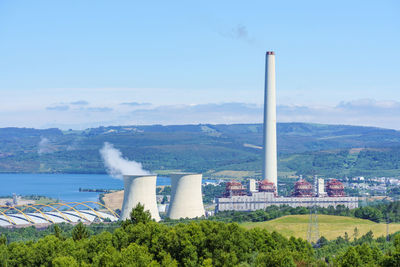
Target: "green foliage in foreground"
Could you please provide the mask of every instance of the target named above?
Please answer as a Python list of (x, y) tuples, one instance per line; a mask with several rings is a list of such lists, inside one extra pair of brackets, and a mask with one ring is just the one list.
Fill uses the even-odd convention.
[(151, 221), (149, 211), (144, 211), (143, 206), (139, 204), (131, 212), (130, 219), (118, 224), (109, 224), (96, 234), (92, 234), (96, 226), (86, 226), (80, 223), (64, 233), (65, 225), (55, 225), (46, 230), (52, 232), (35, 241), (20, 242), (10, 242), (5, 235), (0, 235), (0, 266), (328, 266), (400, 266), (400, 235), (391, 235), (387, 241), (383, 236), (375, 240), (371, 231), (358, 239), (357, 228), (351, 238), (346, 234), (330, 242), (322, 236), (314, 246), (302, 239), (293, 237), (287, 238), (278, 233), (258, 228), (247, 230), (235, 223), (228, 223), (205, 220), (198, 220), (188, 221), (171, 226)]
[(142, 266), (272, 266), (314, 265), (317, 261), (313, 257), (314, 252), (310, 244), (301, 239), (292, 238), (288, 239), (277, 233), (259, 229), (247, 230), (234, 223), (227, 224), (219, 222), (204, 221), (181, 224), (171, 227), (150, 221), (146, 223), (126, 221), (122, 227), (116, 229), (113, 233), (105, 232), (89, 237), (82, 237), (81, 239), (65, 238), (51, 234), (35, 242), (14, 242), (7, 245), (0, 244), (0, 260), (2, 266)]
[(141, 223), (145, 224), (151, 221), (151, 214), (149, 210), (145, 210), (143, 205), (140, 203), (138, 203), (136, 207), (132, 209), (132, 210), (130, 214), (130, 223), (136, 224)]
[(359, 238), (350, 238), (346, 233), (345, 237), (339, 237), (333, 241), (328, 241), (322, 236), (316, 244), (315, 255), (316, 258), (323, 259), (331, 266), (400, 266), (400, 234), (390, 235), (388, 238), (380, 237), (374, 240), (372, 232), (370, 232)]

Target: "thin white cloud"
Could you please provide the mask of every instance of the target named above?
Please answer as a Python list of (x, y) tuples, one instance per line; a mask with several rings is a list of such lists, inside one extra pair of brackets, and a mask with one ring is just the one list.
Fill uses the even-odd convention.
[(58, 105), (56, 106), (52, 106), (46, 107), (47, 110), (52, 111), (65, 111), (69, 110), (69, 106), (67, 105)]
[(69, 104), (74, 105), (85, 106), (89, 104), (89, 102), (84, 100), (80, 100), (78, 101), (74, 101)]
[(379, 101), (371, 99), (358, 99), (360, 100), (344, 101), (335, 106), (286, 106), (284, 105), (278, 106), (278, 120), (284, 122), (289, 122), (294, 121), (323, 123), (342, 124), (373, 126), (396, 129), (400, 129), (399, 119), (400, 115), (400, 102), (392, 101)]
[(134, 107), (139, 107), (150, 106), (153, 104), (149, 103), (145, 103), (133, 102), (124, 102), (119, 105), (122, 105)]
[(90, 107), (86, 109), (87, 111), (94, 112), (109, 112), (113, 111), (113, 108), (107, 107)]
[[(60, 112), (54, 112), (58, 109), (46, 109), (15, 111), (11, 112), (0, 111), (0, 127), (6, 127), (10, 126), (43, 128), (48, 127), (59, 127), (63, 129), (84, 129), (90, 127), (113, 125), (178, 124), (186, 124), (209, 123), (220, 124), (243, 123), (261, 123), (263, 118), (263, 105), (240, 103), (236, 102), (226, 103), (164, 105), (158, 106), (138, 106), (133, 109), (128, 105), (120, 105), (121, 102), (114, 105), (104, 106), (83, 107), (79, 106)], [(277, 119), (281, 122), (302, 122), (336, 124), (362, 125), (396, 129), (400, 129), (399, 119), (400, 115), (400, 102), (394, 101), (379, 101), (371, 99), (361, 99), (350, 101), (344, 101), (332, 106), (324, 105), (277, 105)]]

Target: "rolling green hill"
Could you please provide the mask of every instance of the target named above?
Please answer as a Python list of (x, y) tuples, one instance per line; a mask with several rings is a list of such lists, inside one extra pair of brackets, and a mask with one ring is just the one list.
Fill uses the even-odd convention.
[[(205, 173), (209, 177), (259, 177), (261, 169), (262, 124), (208, 125), (150, 126), (132, 126), (102, 127), (78, 131), (62, 131), (58, 129), (49, 129), (43, 130), (19, 128), (0, 128), (0, 172), (52, 172), (75, 173), (104, 173), (105, 171), (98, 152), (104, 142), (109, 142), (122, 151), (126, 158), (142, 162), (146, 169), (161, 172), (171, 170), (179, 170)], [(280, 176), (287, 176), (293, 174), (317, 174), (325, 176), (351, 176), (355, 175), (374, 176), (400, 176), (400, 131), (370, 127), (297, 123), (278, 123), (278, 167)]]
[[(319, 229), (319, 234), (330, 240), (334, 239), (340, 236), (344, 236), (346, 231), (350, 239), (353, 239), (354, 231), (355, 227), (357, 227), (358, 231), (357, 239), (369, 231), (372, 231), (375, 237), (384, 236), (386, 235), (386, 224), (382, 223), (376, 223), (369, 220), (340, 216), (326, 215), (318, 215)], [(309, 215), (291, 215), (264, 222), (252, 222), (240, 224), (247, 229), (258, 227), (266, 229), (270, 231), (275, 231), (287, 237), (293, 236), (307, 239), (308, 224), (309, 220)], [(389, 232), (394, 233), (400, 230), (400, 224), (396, 223), (389, 224)]]

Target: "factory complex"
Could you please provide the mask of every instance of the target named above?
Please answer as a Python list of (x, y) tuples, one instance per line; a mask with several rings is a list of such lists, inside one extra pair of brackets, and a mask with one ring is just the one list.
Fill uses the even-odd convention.
[(226, 188), (225, 195), (220, 198), (216, 198), (216, 212), (232, 210), (239, 211), (252, 211), (262, 209), (274, 205), (287, 205), (293, 207), (311, 207), (316, 206), (326, 208), (330, 206), (337, 207), (335, 206), (342, 205), (351, 209), (358, 207), (358, 197), (345, 197), (344, 188), (343, 184), (335, 179), (329, 180), (325, 188), (323, 179), (317, 179), (314, 185), (302, 179), (296, 182), (294, 192), (291, 197), (281, 197), (277, 196), (274, 185), (270, 182), (264, 180), (257, 183), (254, 179), (250, 179), (247, 188), (240, 183), (232, 181), (226, 184)]
[(358, 197), (345, 197), (343, 184), (334, 179), (328, 181), (325, 188), (323, 179), (314, 178), (314, 186), (301, 178), (295, 185), (294, 192), (291, 197), (279, 197), (277, 187), (277, 152), (276, 129), (276, 88), (275, 65), (275, 53), (269, 50), (266, 54), (265, 81), (264, 108), (263, 155), (263, 168), (262, 181), (257, 182), (252, 179), (249, 180), (248, 191), (241, 183), (233, 181), (227, 183), (225, 195), (216, 199), (216, 212), (229, 210), (244, 211), (252, 211), (265, 208), (272, 205), (288, 205), (292, 207), (314, 207), (312, 206), (325, 207), (343, 205), (349, 208), (358, 208)]
[[(225, 194), (215, 199), (216, 204), (215, 212), (232, 210), (239, 211), (252, 211), (265, 208), (272, 205), (287, 205), (293, 207), (326, 207), (342, 205), (351, 209), (358, 207), (358, 198), (345, 196), (343, 183), (333, 179), (326, 181), (314, 177), (314, 185), (301, 178), (296, 182), (292, 196), (288, 197), (278, 197), (276, 117), (275, 53), (268, 51), (266, 55), (264, 113), (262, 181), (249, 179), (246, 187), (239, 182), (233, 181), (227, 183)], [(10, 208), (4, 207), (0, 211), (0, 226), (13, 226), (23, 224), (34, 224), (68, 222), (73, 223), (80, 221), (92, 222), (105, 220), (114, 221), (118, 219), (118, 215), (98, 212), (93, 209), (86, 211), (74, 209), (77, 203), (72, 203), (65, 212), (57, 208), (52, 210), (38, 209), (33, 205), (14, 209), (12, 214), (8, 213)], [(171, 199), (166, 216), (171, 219), (203, 217), (205, 213), (202, 196), (202, 174), (184, 173), (173, 173), (169, 175), (171, 179)], [(153, 220), (161, 221), (157, 204), (156, 187), (157, 175), (136, 175), (125, 173), (124, 177), (124, 193), (120, 221), (130, 218), (131, 211), (140, 203), (149, 211)], [(23, 212), (29, 208), (30, 213)]]
[[(186, 173), (173, 173), (170, 175), (171, 179), (171, 188), (172, 194), (167, 216), (172, 219), (189, 218), (194, 218), (204, 216), (205, 212), (203, 204), (201, 188), (202, 176), (201, 174)], [(124, 175), (124, 197), (122, 207), (121, 219), (123, 220), (129, 218), (132, 210), (139, 203), (143, 205), (145, 210), (149, 210), (152, 218), (156, 221), (160, 221), (160, 218), (156, 198), (156, 183), (157, 175), (151, 175), (139, 176), (137, 175)]]

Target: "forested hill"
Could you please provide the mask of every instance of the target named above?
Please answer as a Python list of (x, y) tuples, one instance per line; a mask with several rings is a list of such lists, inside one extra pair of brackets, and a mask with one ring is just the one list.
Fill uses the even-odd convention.
[[(126, 158), (142, 162), (145, 168), (155, 171), (160, 170), (180, 170), (202, 172), (208, 175), (226, 170), (247, 171), (259, 173), (261, 166), (262, 124), (208, 125), (210, 124), (194, 125), (164, 126), (159, 125), (145, 126), (115, 126), (94, 128), (81, 131), (62, 131), (58, 129), (48, 129), (44, 130), (20, 128), (0, 128), (0, 172), (54, 172), (77, 173), (103, 173), (104, 169), (98, 152), (104, 142), (110, 142), (120, 149)], [(278, 139), (279, 169), (281, 175), (298, 172), (304, 174), (317, 172), (322, 175), (389, 175), (400, 176), (400, 131), (370, 127), (297, 123), (277, 123)]]

